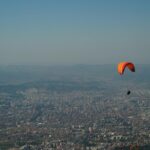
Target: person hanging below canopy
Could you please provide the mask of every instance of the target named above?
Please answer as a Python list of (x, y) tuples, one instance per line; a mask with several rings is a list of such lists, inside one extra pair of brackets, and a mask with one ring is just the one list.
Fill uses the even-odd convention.
[[(135, 65), (131, 62), (121, 62), (119, 63), (118, 64), (118, 72), (122, 77), (124, 74), (124, 72), (127, 67), (131, 72), (135, 72)], [(129, 89), (126, 94), (129, 95), (131, 94), (131, 92)]]

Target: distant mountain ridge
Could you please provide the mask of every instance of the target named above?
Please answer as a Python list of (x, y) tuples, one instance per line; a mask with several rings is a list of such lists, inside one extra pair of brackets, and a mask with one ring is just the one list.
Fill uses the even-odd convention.
[[(108, 80), (113, 80), (117, 81), (121, 80), (120, 76), (117, 72), (117, 65), (74, 65), (70, 66), (0, 66), (0, 85), (15, 84), (29, 82), (45, 80), (45, 81), (50, 80), (71, 80), (76, 81), (80, 80), (85, 81), (93, 81), (93, 80), (97, 81), (102, 79), (107, 81)], [(136, 72), (132, 73), (126, 70), (123, 77), (125, 80), (129, 80), (139, 82), (150, 82), (150, 65), (136, 65)]]

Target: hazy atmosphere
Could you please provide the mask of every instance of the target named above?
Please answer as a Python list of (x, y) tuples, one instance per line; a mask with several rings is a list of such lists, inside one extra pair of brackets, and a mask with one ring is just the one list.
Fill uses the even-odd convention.
[(16, 0), (2, 0), (0, 3), (0, 19), (1, 17), (0, 26), (0, 65), (19, 64), (24, 65), (42, 64), (46, 65), (61, 64), (105, 64), (116, 63), (123, 60), (130, 60), (140, 64), (150, 64), (149, 55), (150, 57), (150, 32), (149, 28), (150, 24), (150, 1), (146, 0), (134, 0), (130, 1), (110, 0), (102, 1), (104, 0), (77, 0), (73, 1), (67, 0), (59, 0), (55, 1), (43, 0), (45, 1), (37, 0), (26, 0), (22, 1)]
[(0, 150), (130, 150), (150, 150), (150, 49), (150, 0), (0, 0)]

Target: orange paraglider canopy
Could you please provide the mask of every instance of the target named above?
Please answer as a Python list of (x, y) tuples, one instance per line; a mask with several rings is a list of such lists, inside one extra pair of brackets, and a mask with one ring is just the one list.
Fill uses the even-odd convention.
[(118, 65), (118, 72), (120, 75), (124, 75), (123, 74), (126, 68), (127, 67), (130, 71), (135, 72), (135, 67), (133, 63), (131, 62), (120, 62)]

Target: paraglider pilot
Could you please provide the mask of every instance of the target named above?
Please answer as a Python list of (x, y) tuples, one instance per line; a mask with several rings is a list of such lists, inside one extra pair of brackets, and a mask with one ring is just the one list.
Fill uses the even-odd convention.
[[(128, 68), (131, 72), (135, 72), (135, 67), (133, 63), (131, 62), (120, 62), (118, 65), (118, 73), (122, 76), (123, 75), (126, 68)], [(129, 89), (126, 94), (129, 95), (131, 94), (131, 92)]]

